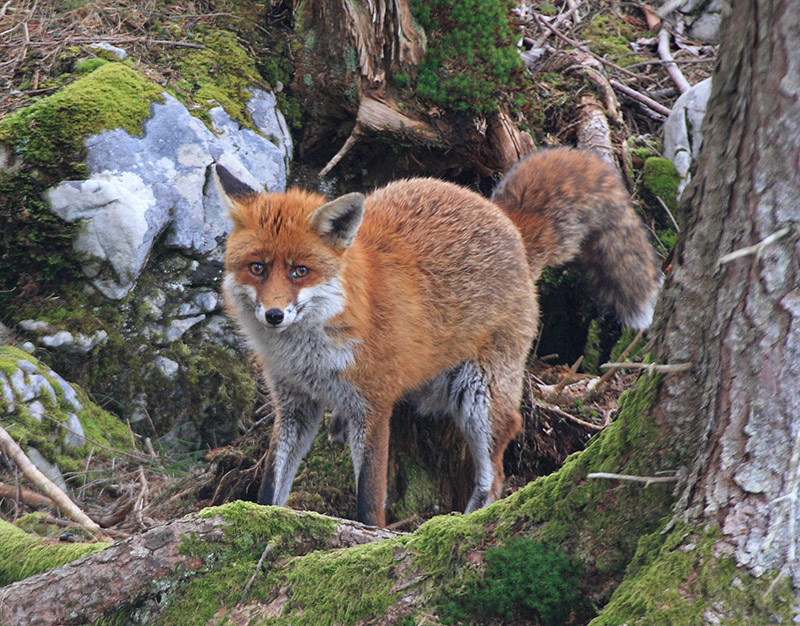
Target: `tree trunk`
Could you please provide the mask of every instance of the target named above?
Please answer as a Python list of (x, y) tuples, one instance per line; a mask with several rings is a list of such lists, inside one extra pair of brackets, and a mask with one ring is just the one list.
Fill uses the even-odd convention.
[[(697, 173), (685, 201), (690, 223), (664, 290), (657, 327), (657, 354), (664, 363), (692, 363), (690, 375), (669, 377), (662, 388), (662, 400), (654, 410), (659, 420), (671, 424), (676, 445), (698, 450), (678, 507), (686, 522), (717, 524), (723, 533), (719, 546), (758, 576), (765, 571), (789, 572), (800, 585), (800, 569), (796, 563), (800, 450), (800, 281), (799, 198), (800, 194), (800, 70), (792, 52), (800, 45), (800, 3), (795, 0), (743, 0), (734, 2), (721, 32), (721, 48), (706, 118), (704, 142)], [(748, 254), (729, 255), (739, 249)]]

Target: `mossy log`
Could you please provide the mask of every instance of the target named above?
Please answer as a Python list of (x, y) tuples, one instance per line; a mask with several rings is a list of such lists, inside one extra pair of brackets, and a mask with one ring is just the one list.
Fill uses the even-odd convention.
[[(227, 515), (221, 517), (214, 514), (196, 515), (173, 521), (102, 549), (106, 544), (61, 545), (59, 553), (50, 556), (51, 567), (91, 551), (102, 550), (48, 571), (8, 585), (0, 590), (0, 622), (6, 626), (35, 626), (82, 624), (94, 621), (114, 611), (151, 600), (174, 589), (194, 573), (207, 568), (213, 560), (209, 554), (201, 555), (183, 544), (190, 538), (192, 545), (220, 546), (237, 540), (239, 536), (228, 531), (234, 528), (241, 533), (248, 532), (233, 518), (257, 506), (234, 502), (226, 508)], [(283, 535), (273, 527), (279, 523), (288, 542), (290, 537), (295, 546), (332, 549), (347, 547), (399, 536), (395, 532), (370, 527), (348, 520), (327, 518), (314, 514), (282, 509), (270, 512), (267, 506), (261, 515), (272, 518), (261, 526), (273, 539)], [(19, 548), (21, 534), (25, 540), (28, 535), (16, 529), (6, 530), (0, 521), (4, 546), (12, 533)], [(316, 541), (311, 543), (300, 541), (303, 534), (312, 535)], [(294, 556), (302, 552), (302, 548), (296, 548)], [(33, 547), (25, 545), (26, 552)]]

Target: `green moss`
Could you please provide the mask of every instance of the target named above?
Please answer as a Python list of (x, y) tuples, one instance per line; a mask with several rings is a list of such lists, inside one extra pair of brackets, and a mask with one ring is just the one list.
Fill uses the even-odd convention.
[(101, 550), (108, 547), (109, 543), (49, 543), (18, 528), (0, 519), (0, 587), (52, 569), (81, 557)]
[(387, 512), (390, 518), (400, 520), (415, 514), (425, 517), (426, 513), (434, 510), (438, 502), (438, 480), (424, 467), (420, 464), (419, 459), (414, 459), (405, 454), (401, 454), (399, 462), (398, 481), (402, 483), (402, 491), (398, 495), (394, 503)]
[(514, 45), (514, 34), (509, 21), (509, 9), (514, 4), (503, 0), (435, 0), (429, 3), (416, 0), (411, 4), (414, 17), (425, 30), (429, 41), (426, 55), (420, 66), (416, 82), (417, 95), (451, 111), (474, 114), (486, 114), (496, 109), (505, 90), (518, 87), (522, 76), (522, 63)]
[(578, 582), (580, 566), (570, 560), (564, 552), (545, 544), (518, 537), (501, 546), (490, 548), (485, 555), (485, 576), (467, 587), (465, 592), (443, 604), (439, 610), (440, 620), (443, 624), (464, 623), (485, 623), (493, 618), (508, 620), (532, 620), (538, 624), (563, 624), (578, 605)]
[(197, 39), (206, 49), (192, 51), (180, 57), (179, 66), (181, 77), (176, 86), (179, 96), (187, 95), (194, 102), (204, 107), (206, 111), (216, 106), (222, 106), (231, 117), (252, 128), (252, 122), (246, 112), (246, 106), (251, 96), (246, 88), (259, 84), (261, 79), (256, 69), (255, 60), (238, 44), (234, 33), (217, 30), (212, 30), (205, 32), (201, 30), (202, 35)]
[(778, 584), (768, 592), (774, 580), (774, 573), (756, 578), (736, 566), (734, 557), (717, 556), (715, 546), (721, 537), (717, 529), (709, 529), (699, 534), (691, 534), (685, 529), (676, 529), (666, 536), (659, 534), (643, 536), (625, 581), (617, 589), (611, 600), (591, 623), (592, 626), (608, 626), (634, 623), (661, 626), (706, 623), (708, 611), (715, 613), (727, 625), (782, 623), (792, 623), (794, 602), (790, 579)]
[(75, 73), (80, 75), (89, 73), (109, 62), (106, 59), (94, 57), (80, 62), (75, 67)]
[(605, 57), (624, 67), (647, 60), (645, 56), (632, 54), (630, 43), (641, 37), (652, 36), (652, 33), (640, 30), (631, 24), (613, 15), (607, 14), (598, 14), (592, 20), (581, 32), (582, 38), (589, 41), (589, 48), (598, 55)]
[[(167, 598), (169, 605), (158, 620), (158, 624), (178, 624), (185, 626), (207, 623), (222, 606), (232, 606), (238, 601), (247, 582), (255, 571), (255, 567), (266, 545), (272, 546), (267, 566), (285, 560), (293, 555), (324, 547), (335, 530), (335, 521), (313, 513), (300, 514), (284, 508), (259, 506), (253, 503), (237, 501), (218, 507), (207, 508), (200, 512), (201, 519), (219, 517), (229, 523), (224, 528), (225, 539), (220, 542), (203, 542), (195, 537), (185, 537), (180, 548), (183, 553), (201, 557), (209, 565), (209, 570), (196, 574), (174, 598)], [(260, 576), (260, 582), (253, 587), (249, 597), (258, 599), (264, 578)]]
[(680, 177), (677, 172), (674, 165), (670, 160), (658, 157), (650, 157), (645, 160), (643, 171), (643, 184), (645, 189), (648, 193), (661, 199), (673, 213), (677, 208), (677, 189), (680, 181)]
[(596, 318), (590, 322), (588, 330), (586, 342), (584, 348), (583, 359), (581, 363), (581, 371), (591, 374), (598, 375), (601, 356), (601, 351), (600, 324)]
[(402, 539), (393, 539), (327, 552), (314, 552), (292, 561), (281, 573), (266, 581), (265, 590), (279, 584), (290, 590), (291, 598), (284, 610), (284, 615), (273, 623), (280, 624), (319, 626), (330, 626), (338, 624), (355, 624), (367, 619), (385, 614), (388, 607), (392, 605), (397, 592), (392, 592), (392, 574), (396, 550), (402, 550)]
[(43, 197), (45, 190), (62, 180), (86, 178), (83, 141), (99, 131), (121, 127), (133, 134), (140, 134), (143, 123), (149, 115), (151, 101), (159, 97), (162, 89), (122, 63), (106, 63), (71, 84), (0, 120), (0, 148), (8, 151), (12, 158), (22, 160), (22, 167), (0, 173), (0, 268), (0, 310), (5, 318), (11, 311), (10, 300), (68, 283), (80, 275), (79, 262), (71, 246), (80, 225), (65, 223), (52, 213)]
[(52, 183), (75, 175), (83, 154), (83, 140), (103, 130), (121, 127), (131, 134), (140, 135), (143, 123), (149, 117), (151, 101), (158, 98), (163, 90), (123, 63), (107, 63), (89, 74), (49, 96), (0, 120), (0, 142), (9, 147), (14, 155), (46, 176)]
[[(58, 425), (65, 425), (69, 420), (69, 414), (75, 411), (74, 407), (64, 400), (61, 384), (55, 377), (52, 371), (30, 355), (10, 346), (0, 346), (0, 369), (7, 377), (18, 371), (19, 360), (25, 360), (37, 366), (38, 373), (49, 382), (56, 395), (55, 403), (45, 393), (39, 400), (44, 405), (46, 417), (39, 422), (29, 417), (25, 403), (17, 401), (11, 414), (3, 415), (1, 420), (10, 431), (17, 442), (21, 447), (33, 446), (51, 462), (56, 464), (64, 472), (80, 472), (85, 469), (85, 458), (94, 447), (96, 456), (103, 457), (113, 456), (116, 450), (129, 451), (131, 446), (127, 427), (116, 417), (94, 404), (80, 387), (73, 386), (83, 410), (77, 414), (88, 442), (82, 447), (68, 447), (61, 444), (68, 433)], [(95, 448), (95, 442), (101, 444)]]

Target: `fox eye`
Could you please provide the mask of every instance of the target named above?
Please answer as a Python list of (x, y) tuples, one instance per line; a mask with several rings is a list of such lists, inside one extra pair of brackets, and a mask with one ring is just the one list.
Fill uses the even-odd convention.
[(266, 268), (264, 264), (256, 262), (252, 262), (248, 267), (251, 274), (255, 276), (263, 276), (266, 272)]
[(300, 278), (304, 277), (308, 275), (310, 271), (308, 267), (300, 265), (301, 266), (296, 266), (291, 269), (290, 274), (290, 278)]

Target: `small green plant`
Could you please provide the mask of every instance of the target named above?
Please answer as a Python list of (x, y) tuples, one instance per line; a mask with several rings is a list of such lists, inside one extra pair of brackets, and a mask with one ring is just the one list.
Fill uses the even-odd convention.
[(571, 561), (564, 552), (548, 545), (525, 538), (515, 538), (504, 545), (488, 550), (485, 558), (486, 569), (484, 578), (468, 586), (465, 593), (449, 600), (439, 608), (440, 620), (445, 625), (500, 617), (506, 620), (520, 619), (535, 620), (542, 624), (556, 624), (565, 622), (578, 599), (578, 581), (581, 573), (579, 565)]
[[(518, 84), (521, 79), (522, 63), (514, 46), (514, 35), (509, 20), (510, 3), (505, 0), (436, 0), (424, 2), (417, 0), (411, 4), (414, 17), (427, 33), (429, 46), (417, 77), (416, 91), (418, 95), (438, 105), (456, 112), (484, 114), (496, 109), (503, 90)], [(407, 85), (407, 78), (403, 74), (398, 86)]]

